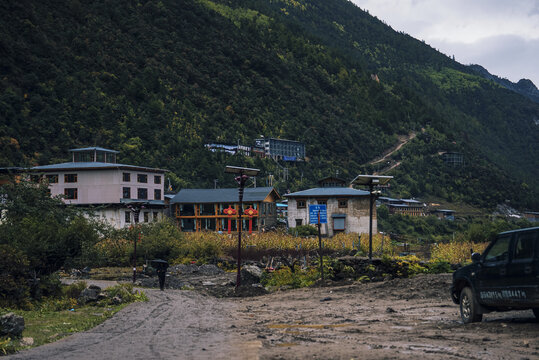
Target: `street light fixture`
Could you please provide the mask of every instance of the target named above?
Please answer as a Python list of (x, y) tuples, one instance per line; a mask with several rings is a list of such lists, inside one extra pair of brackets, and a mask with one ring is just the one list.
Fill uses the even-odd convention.
[(242, 224), (242, 208), (244, 187), (246, 182), (250, 177), (255, 176), (261, 171), (259, 169), (239, 167), (233, 166), (226, 166), (225, 173), (230, 173), (238, 175), (235, 178), (235, 179), (239, 186), (239, 208), (237, 213), (239, 218), (238, 231), (238, 251), (236, 289), (241, 285), (241, 246)]
[(373, 207), (375, 197), (379, 195), (379, 192), (374, 192), (373, 190), (374, 186), (384, 185), (388, 184), (391, 179), (393, 179), (393, 176), (371, 175), (358, 175), (352, 182), (353, 185), (369, 186), (370, 205), (369, 210), (369, 260), (372, 261), (372, 229)]

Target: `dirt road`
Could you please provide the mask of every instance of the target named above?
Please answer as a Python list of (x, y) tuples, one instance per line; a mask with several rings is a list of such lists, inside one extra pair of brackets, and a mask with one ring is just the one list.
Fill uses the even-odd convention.
[(461, 325), (458, 316), (458, 308), (449, 300), (450, 275), (421, 275), (411, 279), (397, 279), (381, 283), (343, 285), (284, 291), (252, 298), (215, 298), (196, 291), (168, 290), (162, 292), (153, 290), (147, 291), (151, 301), (131, 305), (103, 324), (87, 332), (74, 335), (57, 342), (23, 352), (8, 359), (286, 359), (539, 359), (539, 325), (531, 312), (489, 313), (481, 324)]

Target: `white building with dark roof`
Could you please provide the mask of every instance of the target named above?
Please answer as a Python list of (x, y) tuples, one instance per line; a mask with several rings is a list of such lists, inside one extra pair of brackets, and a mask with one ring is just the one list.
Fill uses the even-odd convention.
[(128, 226), (135, 222), (134, 213), (130, 208), (136, 207), (140, 208), (139, 222), (148, 222), (157, 221), (163, 217), (165, 207), (164, 198), (164, 177), (167, 170), (133, 165), (120, 164), (116, 162), (117, 151), (96, 147), (78, 149), (71, 149), (71, 162), (34, 167), (30, 169), (33, 181), (45, 181), (48, 185), (52, 196), (62, 195), (64, 203), (80, 206), (117, 228)]
[[(288, 224), (290, 228), (309, 224), (309, 205), (326, 205), (327, 211), (327, 224), (321, 224), (321, 234), (331, 237), (340, 232), (361, 234), (369, 232), (369, 209), (370, 199), (369, 192), (345, 187), (322, 187), (320, 188), (315, 188), (284, 195), (288, 200)], [(376, 215), (376, 211), (373, 207), (373, 229), (377, 229)]]

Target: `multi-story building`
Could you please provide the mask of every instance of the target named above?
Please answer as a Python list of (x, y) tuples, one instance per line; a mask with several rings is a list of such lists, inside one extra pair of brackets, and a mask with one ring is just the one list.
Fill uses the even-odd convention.
[(305, 159), (305, 146), (303, 143), (296, 141), (283, 139), (269, 138), (262, 138), (264, 137), (255, 140), (255, 146), (258, 148), (263, 148), (266, 156), (274, 157), (272, 158), (277, 159), (288, 161), (295, 161)]
[[(340, 187), (326, 187), (314, 188), (284, 195), (288, 200), (288, 224), (290, 228), (309, 224), (309, 205), (326, 205), (327, 215), (327, 224), (321, 224), (321, 234), (327, 236), (331, 237), (340, 232), (351, 233), (369, 233), (369, 218), (370, 196), (368, 191), (358, 190), (351, 188), (339, 186)], [(373, 229), (377, 229), (376, 214), (375, 209), (373, 209)]]
[(242, 213), (242, 229), (248, 229), (249, 223), (249, 217), (243, 214), (246, 209), (252, 208), (258, 211), (252, 218), (252, 230), (257, 231), (276, 225), (277, 219), (276, 201), (281, 197), (273, 187), (244, 188), (243, 206), (241, 210), (239, 206), (239, 196), (237, 188), (215, 189), (182, 189), (170, 202), (179, 226), (182, 231), (228, 231), (228, 224), (229, 216), (223, 211), (229, 207), (235, 210), (236, 215), (230, 216), (231, 231), (238, 231), (238, 212)]
[(164, 200), (164, 176), (167, 170), (147, 167), (122, 164), (116, 163), (117, 151), (96, 147), (71, 149), (71, 162), (34, 167), (30, 169), (32, 180), (37, 181), (45, 181), (49, 187), (51, 196), (62, 195), (64, 203), (80, 206), (117, 228), (128, 226), (135, 222), (135, 214), (139, 213), (139, 222), (150, 222), (160, 220), (163, 216), (165, 207)]
[(396, 199), (385, 197), (379, 197), (378, 202), (387, 206), (390, 214), (398, 214), (414, 216), (425, 216), (425, 204), (417, 200), (413, 199)]

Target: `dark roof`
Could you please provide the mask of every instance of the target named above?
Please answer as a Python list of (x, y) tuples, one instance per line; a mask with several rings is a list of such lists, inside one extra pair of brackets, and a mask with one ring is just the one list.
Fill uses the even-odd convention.
[(453, 213), (457, 212), (455, 210), (445, 209), (434, 209), (433, 212), (448, 213)]
[[(224, 189), (182, 189), (177, 195), (172, 198), (171, 203), (234, 203), (239, 201), (239, 194), (237, 188), (226, 188)], [(256, 188), (245, 188), (244, 191), (243, 201), (248, 202), (263, 201), (273, 191), (278, 199), (280, 197), (273, 187), (258, 187)]]
[(153, 206), (157, 205), (164, 206), (165, 204), (163, 200), (144, 200), (132, 199), (128, 199), (122, 198), (121, 200), (120, 198), (120, 203), (130, 205), (128, 204), (139, 203), (143, 203), (144, 205)]
[(165, 172), (169, 170), (154, 168), (122, 164), (115, 163), (93, 162), (65, 162), (67, 163), (54, 164), (50, 165), (36, 166), (29, 169), (35, 171), (47, 171), (70, 170), (84, 170), (107, 169), (121, 169), (137, 171)]
[(100, 151), (114, 153), (119, 153), (119, 151), (113, 150), (108, 149), (100, 147), (89, 147), (85, 148), (71, 149), (68, 151), (73, 152), (92, 151)]
[(314, 188), (284, 195), (286, 197), (319, 197), (317, 196), (326, 197), (349, 196), (365, 196), (369, 195), (369, 191), (358, 190), (350, 188), (344, 187), (324, 187), (320, 188)]

